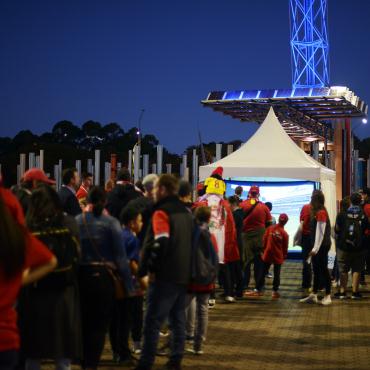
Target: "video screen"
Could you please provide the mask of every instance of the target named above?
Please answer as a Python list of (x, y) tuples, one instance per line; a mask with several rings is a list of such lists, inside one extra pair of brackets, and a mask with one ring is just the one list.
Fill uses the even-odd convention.
[(243, 191), (242, 198), (246, 200), (249, 190), (252, 185), (257, 185), (260, 189), (260, 202), (272, 202), (272, 209), (271, 213), (277, 221), (280, 214), (285, 213), (288, 215), (289, 219), (288, 223), (284, 226), (289, 235), (289, 252), (301, 252), (301, 248), (297, 246), (293, 246), (293, 237), (299, 225), (299, 220), (300, 212), (303, 206), (304, 205), (310, 202), (311, 196), (315, 186), (315, 182), (292, 182), (264, 183), (226, 180), (226, 197), (234, 195), (236, 186), (243, 186)]

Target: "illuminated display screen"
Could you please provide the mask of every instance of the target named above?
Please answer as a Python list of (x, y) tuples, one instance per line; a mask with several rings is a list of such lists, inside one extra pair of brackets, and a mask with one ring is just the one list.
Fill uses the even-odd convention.
[(260, 202), (272, 202), (272, 214), (277, 221), (280, 213), (287, 213), (289, 220), (284, 229), (289, 233), (289, 252), (301, 252), (301, 248), (297, 246), (293, 246), (293, 237), (299, 225), (299, 217), (302, 206), (310, 202), (311, 195), (315, 186), (315, 182), (278, 182), (264, 183), (226, 180), (226, 196), (228, 197), (234, 195), (236, 186), (243, 186), (243, 191), (242, 198), (246, 199), (251, 185), (258, 185), (260, 189)]

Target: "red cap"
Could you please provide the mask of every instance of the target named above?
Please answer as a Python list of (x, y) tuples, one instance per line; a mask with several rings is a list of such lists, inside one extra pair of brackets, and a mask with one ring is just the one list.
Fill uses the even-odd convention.
[(279, 215), (279, 223), (285, 225), (287, 223), (288, 219), (289, 219), (287, 214), (283, 213)]
[(22, 178), (22, 181), (32, 181), (34, 180), (42, 182), (48, 184), (55, 184), (55, 181), (50, 179), (45, 175), (44, 171), (38, 168), (32, 168), (27, 171), (24, 174)]
[(249, 189), (249, 194), (251, 194), (258, 195), (259, 193), (259, 187), (257, 186), (251, 186), (250, 191)]
[(223, 175), (223, 167), (220, 166), (216, 168), (212, 173), (212, 175), (218, 175), (222, 177)]

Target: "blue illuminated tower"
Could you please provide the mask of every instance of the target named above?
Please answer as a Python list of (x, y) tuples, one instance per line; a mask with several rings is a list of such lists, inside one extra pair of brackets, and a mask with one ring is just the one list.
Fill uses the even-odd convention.
[(325, 87), (329, 86), (328, 34), (327, 27), (327, 4), (328, 0), (290, 0), (290, 18), (291, 43), (292, 59), (292, 68), (293, 88), (306, 87)]

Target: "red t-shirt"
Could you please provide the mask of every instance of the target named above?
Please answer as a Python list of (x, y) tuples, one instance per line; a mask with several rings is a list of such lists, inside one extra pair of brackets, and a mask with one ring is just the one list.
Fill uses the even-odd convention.
[(302, 233), (305, 235), (309, 235), (310, 233), (310, 219), (311, 205), (309, 204), (307, 204), (303, 206), (303, 207), (300, 214), (300, 219), (301, 223), (303, 220), (303, 228)]
[[(266, 227), (266, 224), (272, 220), (272, 217), (270, 211), (264, 203), (259, 202), (255, 207), (251, 213), (243, 220), (243, 232), (254, 231)], [(246, 199), (248, 200), (243, 201), (240, 205), (244, 212), (248, 212), (253, 205), (251, 203), (251, 199)]]
[[(365, 217), (370, 218), (370, 205), (369, 203), (364, 205), (364, 211)], [(365, 231), (365, 235), (369, 235), (370, 237), (370, 228), (368, 227)]]
[(268, 227), (264, 236), (263, 240), (264, 252), (262, 258), (264, 262), (272, 264), (282, 264), (287, 256), (289, 240), (289, 237), (283, 226), (279, 224)]
[[(17, 325), (17, 314), (14, 308), (21, 285), (23, 271), (21, 271), (10, 280), (6, 279), (0, 267), (0, 351), (15, 350), (19, 350), (20, 342)], [(52, 259), (53, 255), (40, 241), (25, 230), (26, 244), (25, 266), (23, 270), (39, 266), (48, 262)], [(23, 213), (20, 205), (14, 196), (1, 189), (0, 192), (8, 208), (13, 216), (18, 221), (22, 221)]]
[(322, 222), (326, 223), (328, 219), (328, 215), (326, 210), (322, 209), (317, 212), (315, 217), (317, 222)]

